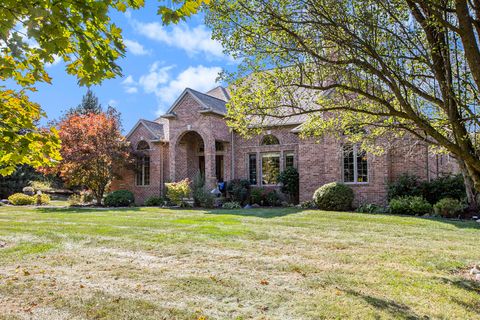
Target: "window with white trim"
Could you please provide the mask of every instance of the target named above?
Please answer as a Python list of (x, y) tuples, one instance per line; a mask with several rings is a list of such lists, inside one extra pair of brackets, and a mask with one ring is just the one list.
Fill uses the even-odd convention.
[(148, 156), (139, 156), (138, 158), (137, 156), (136, 169), (136, 184), (139, 186), (146, 186), (150, 184), (150, 157)]
[(284, 168), (286, 169), (291, 167), (295, 167), (294, 160), (294, 152), (292, 151), (286, 151), (288, 152), (284, 152)]
[(261, 155), (262, 183), (264, 185), (276, 185), (278, 182), (278, 176), (280, 172), (280, 152), (272, 152), (270, 153), (265, 153)]
[(343, 145), (343, 181), (346, 183), (368, 183), (368, 161), (366, 152), (362, 150), (356, 145)]

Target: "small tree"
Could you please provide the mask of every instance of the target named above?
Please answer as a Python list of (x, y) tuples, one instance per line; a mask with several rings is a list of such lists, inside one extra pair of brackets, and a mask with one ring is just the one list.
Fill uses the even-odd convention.
[(74, 114), (69, 116), (59, 123), (59, 127), (60, 137), (62, 141), (61, 155), (63, 159), (57, 168), (61, 176), (68, 183), (72, 185), (81, 185), (86, 187), (91, 190), (96, 200), (97, 204), (101, 204), (102, 198), (112, 180), (120, 175), (118, 170), (130, 163), (129, 149), (129, 145), (120, 132), (120, 124), (118, 120), (118, 113), (111, 111), (105, 113), (80, 115)]
[(278, 179), (282, 185), (281, 190), (285, 193), (289, 195), (291, 201), (295, 203), (299, 202), (298, 201), (299, 189), (299, 175), (297, 169), (293, 167), (287, 168), (279, 174)]

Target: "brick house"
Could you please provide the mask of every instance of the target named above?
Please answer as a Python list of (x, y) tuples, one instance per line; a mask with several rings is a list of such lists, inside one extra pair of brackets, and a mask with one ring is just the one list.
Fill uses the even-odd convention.
[(125, 172), (121, 180), (114, 181), (111, 186), (112, 190), (125, 189), (132, 191), (138, 204), (142, 204), (150, 196), (163, 194), (164, 182), (177, 181), (188, 177), (192, 179), (199, 171), (203, 173), (209, 187), (213, 187), (217, 181), (228, 181), (237, 178), (248, 179), (253, 186), (272, 188), (278, 188), (276, 176), (280, 171), (289, 166), (297, 167), (300, 179), (300, 201), (310, 200), (315, 190), (322, 185), (334, 181), (340, 181), (350, 185), (355, 193), (355, 204), (370, 203), (386, 203), (386, 184), (404, 173), (414, 174), (426, 180), (457, 171), (456, 161), (448, 155), (436, 155), (429, 153), (428, 147), (416, 142), (410, 141), (389, 150), (382, 155), (365, 154), (355, 146), (346, 146), (336, 139), (327, 136), (319, 141), (299, 138), (299, 127), (305, 119), (298, 116), (274, 123), (264, 128), (264, 134), (248, 139), (242, 137), (228, 127), (224, 118), (229, 94), (225, 88), (217, 87), (205, 93), (186, 88), (164, 115), (153, 121), (140, 119), (126, 137), (138, 155), (137, 170)]

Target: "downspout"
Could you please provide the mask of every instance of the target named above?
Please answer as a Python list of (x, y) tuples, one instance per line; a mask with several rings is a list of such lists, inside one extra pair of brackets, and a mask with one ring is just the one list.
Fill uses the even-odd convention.
[(235, 179), (235, 171), (234, 150), (234, 134), (233, 129), (229, 129), (231, 130), (231, 180)]
[(164, 183), (164, 162), (163, 164), (164, 158), (164, 149), (165, 143), (161, 141), (160, 156), (160, 192), (159, 196), (161, 196), (163, 195)]

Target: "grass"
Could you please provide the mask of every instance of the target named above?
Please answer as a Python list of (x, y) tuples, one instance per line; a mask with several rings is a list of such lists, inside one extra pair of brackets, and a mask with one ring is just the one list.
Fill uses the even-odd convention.
[(286, 209), (218, 210), (211, 211), (138, 208), (115, 210), (31, 208), (7, 207), (0, 207), (0, 242), (7, 243), (0, 251), (0, 319), (308, 319), (480, 319), (480, 285), (468, 277), (468, 268), (480, 260), (478, 245), (480, 226), (474, 222), (467, 222), (396, 216)]

